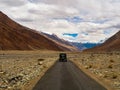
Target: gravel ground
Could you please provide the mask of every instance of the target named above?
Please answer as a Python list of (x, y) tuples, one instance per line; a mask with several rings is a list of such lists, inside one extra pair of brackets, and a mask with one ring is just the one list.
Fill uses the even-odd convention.
[(53, 65), (58, 58), (58, 54), (57, 52), (47, 51), (0, 51), (0, 90), (22, 90), (23, 87), (32, 80), (36, 78), (36, 77), (40, 77), (45, 71), (46, 70)]
[[(26, 85), (33, 80), (34, 80), (38, 81), (46, 71), (47, 70), (55, 63), (58, 58), (60, 52), (48, 51), (0, 51), (0, 90), (32, 90), (32, 86), (31, 89), (24, 89), (25, 84)], [(120, 52), (98, 53), (82, 53), (78, 52), (74, 53), (69, 53), (68, 51), (68, 59), (74, 62), (78, 65), (91, 73), (99, 79), (99, 80), (107, 82), (107, 84), (113, 88), (115, 88), (112, 90), (120, 90)], [(36, 83), (32, 84), (35, 85), (35, 84)], [(29, 84), (30, 86), (32, 85), (30, 84)]]
[(120, 90), (120, 52), (113, 52), (105, 53), (101, 52), (103, 53), (69, 53), (69, 59), (76, 63), (79, 66), (83, 68), (87, 71), (88, 71), (98, 78), (100, 80), (106, 82), (109, 86), (115, 90)]

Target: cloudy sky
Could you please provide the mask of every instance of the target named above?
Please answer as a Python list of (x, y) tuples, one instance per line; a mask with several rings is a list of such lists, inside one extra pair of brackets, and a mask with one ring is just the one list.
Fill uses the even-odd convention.
[(120, 30), (120, 0), (0, 0), (0, 10), (14, 20), (25, 26), (29, 27), (33, 29), (51, 34), (53, 33), (57, 35), (61, 38), (63, 38), (70, 41), (79, 42), (98, 42), (102, 40), (104, 40), (109, 37), (116, 33), (116, 32)]

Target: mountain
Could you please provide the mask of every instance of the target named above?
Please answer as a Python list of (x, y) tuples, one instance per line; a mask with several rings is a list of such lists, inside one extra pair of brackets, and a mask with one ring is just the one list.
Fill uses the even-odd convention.
[(17, 23), (11, 19), (6, 15), (0, 11), (0, 50), (49, 50), (64, 51), (70, 51), (70, 49), (59, 44), (55, 42), (49, 38), (46, 37), (40, 33), (36, 31), (23, 26)]
[(48, 37), (48, 38), (52, 38), (50, 39), (58, 43), (64, 45), (62, 46), (66, 46), (67, 44), (67, 48), (68, 48), (72, 51), (77, 51), (81, 50), (79, 51), (86, 49), (94, 47), (100, 44), (101, 43), (84, 43), (74, 42), (70, 42), (63, 39), (60, 39), (57, 35), (53, 34), (41, 33), (44, 35)]
[(83, 43), (75, 42), (71, 42), (72, 45), (77, 47), (79, 50), (83, 50), (95, 47), (96, 46), (100, 45), (100, 43)]
[(77, 42), (70, 42), (72, 45), (76, 47), (81, 51), (87, 48), (81, 43)]
[(92, 48), (96, 46), (98, 46), (103, 43), (82, 43), (83, 46), (87, 48), (86, 49)]
[(86, 51), (120, 51), (120, 31), (118, 32), (114, 35), (108, 39), (102, 44), (93, 48), (85, 50)]
[(65, 40), (58, 37), (58, 36), (54, 34), (50, 35), (52, 34), (43, 33), (42, 34), (48, 38), (49, 38), (53, 41), (62, 46), (67, 48), (71, 51), (79, 51), (79, 49), (75, 46), (73, 45), (69, 42)]

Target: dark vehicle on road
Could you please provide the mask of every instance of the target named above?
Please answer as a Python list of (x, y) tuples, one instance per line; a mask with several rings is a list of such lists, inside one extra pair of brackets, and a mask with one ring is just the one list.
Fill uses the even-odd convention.
[(66, 53), (60, 53), (59, 56), (59, 61), (62, 62), (67, 62), (67, 57)]

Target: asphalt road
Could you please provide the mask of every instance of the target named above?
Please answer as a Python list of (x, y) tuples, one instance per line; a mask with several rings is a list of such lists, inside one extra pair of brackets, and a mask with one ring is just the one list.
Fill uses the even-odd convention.
[(33, 89), (34, 90), (108, 90), (102, 86), (94, 80), (92, 79), (84, 73), (76, 66), (71, 62), (69, 61), (67, 62), (57, 62), (53, 65), (54, 66), (50, 68), (42, 78), (41, 78)]

